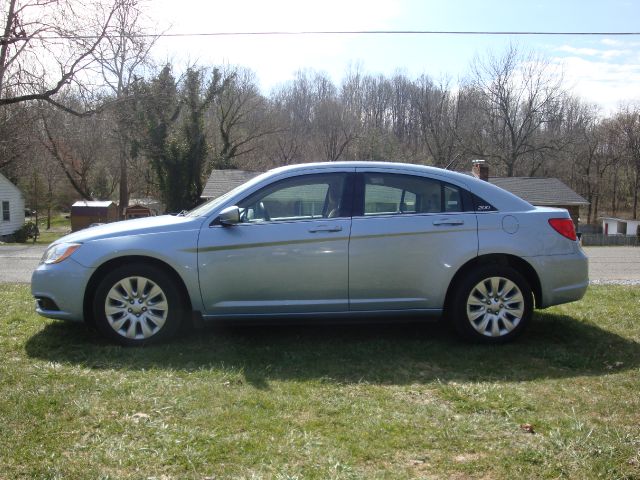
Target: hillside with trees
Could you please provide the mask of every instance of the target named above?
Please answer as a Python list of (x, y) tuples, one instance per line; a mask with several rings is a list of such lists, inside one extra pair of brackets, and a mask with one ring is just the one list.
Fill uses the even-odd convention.
[(248, 69), (240, 66), (153, 64), (150, 54), (155, 38), (146, 33), (140, 0), (100, 0), (89, 16), (78, 14), (73, 1), (6, 0), (0, 46), (0, 171), (22, 188), (30, 206), (41, 211), (64, 210), (76, 199), (114, 199), (123, 209), (131, 198), (155, 197), (162, 201), (170, 213), (195, 206), (211, 169), (263, 170), (281, 165), (311, 161), (376, 160), (418, 163), (468, 172), (471, 159), (484, 158), (490, 166), (492, 176), (538, 176), (559, 178), (591, 202), (582, 223), (596, 223), (598, 216), (626, 214), (637, 219), (640, 172), (640, 106), (629, 102), (609, 115), (575, 95), (563, 84), (561, 72), (543, 58), (514, 46), (476, 58), (469, 66), (467, 77), (457, 82), (433, 78), (426, 73), (414, 79), (401, 72), (390, 76), (371, 74), (356, 68), (346, 72), (339, 85), (320, 71), (299, 71), (292, 80), (267, 93), (260, 90), (256, 76)]

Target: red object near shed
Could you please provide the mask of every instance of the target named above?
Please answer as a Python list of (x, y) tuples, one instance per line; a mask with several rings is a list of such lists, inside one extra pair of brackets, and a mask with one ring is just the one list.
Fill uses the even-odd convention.
[(148, 207), (139, 204), (135, 204), (130, 206), (125, 209), (125, 219), (130, 219), (147, 217), (155, 215), (153, 211)]

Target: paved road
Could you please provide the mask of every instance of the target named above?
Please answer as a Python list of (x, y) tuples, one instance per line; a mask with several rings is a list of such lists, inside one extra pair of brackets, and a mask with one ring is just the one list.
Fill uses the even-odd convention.
[(584, 249), (589, 257), (589, 275), (592, 283), (614, 283), (640, 285), (640, 247), (585, 247)]
[[(590, 278), (593, 283), (616, 283), (640, 285), (640, 247), (586, 247), (585, 249), (590, 261)], [(36, 267), (46, 247), (29, 245), (0, 245), (0, 282), (9, 282), (26, 283), (30, 282), (31, 273)]]
[(33, 271), (37, 266), (47, 246), (37, 245), (10, 244), (8, 245), (0, 245), (0, 282), (4, 282), (29, 283)]

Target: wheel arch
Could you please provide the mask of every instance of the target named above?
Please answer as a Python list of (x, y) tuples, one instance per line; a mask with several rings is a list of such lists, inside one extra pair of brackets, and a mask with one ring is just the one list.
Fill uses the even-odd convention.
[(519, 272), (527, 281), (534, 295), (534, 304), (536, 308), (542, 305), (542, 291), (540, 279), (537, 273), (531, 264), (521, 258), (514, 255), (506, 254), (486, 254), (474, 258), (466, 263), (457, 271), (448, 287), (445, 299), (445, 311), (449, 309), (449, 305), (453, 298), (456, 287), (460, 280), (469, 272), (475, 268), (486, 265), (499, 265), (508, 266)]
[(165, 262), (156, 258), (140, 255), (131, 255), (114, 258), (107, 261), (100, 265), (94, 272), (90, 278), (85, 289), (83, 304), (83, 316), (87, 324), (94, 324), (93, 311), (92, 306), (97, 286), (107, 273), (114, 269), (124, 265), (130, 265), (136, 263), (151, 265), (161, 269), (170, 276), (175, 283), (178, 289), (188, 311), (193, 311), (190, 297), (184, 281), (178, 273), (172, 266)]

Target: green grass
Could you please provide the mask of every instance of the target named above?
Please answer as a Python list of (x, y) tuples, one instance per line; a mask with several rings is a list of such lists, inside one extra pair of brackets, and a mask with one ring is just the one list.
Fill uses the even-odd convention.
[[(311, 327), (210, 328), (183, 337), (170, 344), (132, 350), (110, 345), (81, 325), (60, 323), (35, 316), (27, 286), (0, 284), (0, 478), (84, 479), (89, 478), (393, 479), (400, 478), (640, 478), (640, 290), (636, 287), (592, 287), (584, 301), (539, 312), (531, 329), (516, 343), (498, 348), (464, 344), (438, 325)], [(534, 434), (521, 429), (522, 424), (533, 424)]]
[[(67, 234), (63, 232), (48, 231), (41, 229), (37, 239), (35, 242), (36, 245), (49, 245), (49, 244)], [(26, 242), (26, 244), (34, 244), (33, 239), (31, 239)]]
[(43, 245), (47, 245), (70, 232), (71, 228), (70, 219), (65, 217), (65, 214), (53, 214), (51, 220), (51, 230), (46, 230), (46, 216), (39, 218), (39, 235), (35, 243)]
[[(25, 245), (48, 245), (54, 241), (71, 232), (70, 219), (65, 218), (65, 214), (57, 214), (52, 215), (50, 231), (46, 229), (46, 216), (40, 217), (38, 221), (39, 233), (37, 240), (34, 243), (33, 239), (28, 239), (25, 243)], [(27, 217), (26, 222), (35, 221), (35, 217)], [(14, 245), (17, 243), (11, 243)]]

